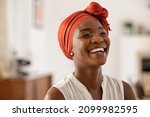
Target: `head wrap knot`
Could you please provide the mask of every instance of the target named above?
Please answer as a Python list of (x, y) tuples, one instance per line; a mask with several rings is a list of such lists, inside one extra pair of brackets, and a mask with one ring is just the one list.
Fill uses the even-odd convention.
[(99, 20), (103, 26), (107, 33), (108, 35), (108, 32), (110, 29), (109, 25), (106, 19), (107, 19), (108, 15), (108, 13), (107, 9), (106, 9), (99, 4), (95, 3), (96, 2), (92, 2), (86, 7), (85, 12), (86, 12)]
[(106, 31), (107, 33), (107, 35), (110, 29), (109, 25), (106, 19), (108, 17), (108, 13), (107, 9), (103, 8), (102, 6), (95, 2), (91, 2), (86, 8), (85, 10), (78, 11), (72, 14), (65, 19), (61, 24), (59, 28), (58, 35), (58, 39), (60, 47), (65, 55), (70, 59), (72, 60), (71, 52), (72, 50), (72, 43), (74, 32), (77, 27), (80, 23), (88, 18), (94, 18), (98, 19)]

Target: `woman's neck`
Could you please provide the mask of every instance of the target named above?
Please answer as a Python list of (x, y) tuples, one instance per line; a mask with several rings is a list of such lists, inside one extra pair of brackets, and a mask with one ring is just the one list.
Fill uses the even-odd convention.
[(90, 90), (90, 89), (94, 89), (101, 86), (102, 78), (102, 74), (101, 67), (95, 68), (85, 68), (79, 67), (81, 68), (77, 67), (79, 68), (75, 68), (74, 74), (76, 78)]

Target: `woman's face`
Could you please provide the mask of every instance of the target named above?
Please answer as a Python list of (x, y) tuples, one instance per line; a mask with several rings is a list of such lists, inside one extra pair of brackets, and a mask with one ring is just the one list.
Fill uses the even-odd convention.
[(75, 31), (73, 39), (73, 47), (72, 51), (74, 52), (73, 61), (74, 59), (75, 64), (87, 66), (99, 66), (105, 64), (107, 57), (109, 51), (110, 41), (107, 34), (102, 25), (97, 19), (87, 19), (81, 23), (77, 28)]

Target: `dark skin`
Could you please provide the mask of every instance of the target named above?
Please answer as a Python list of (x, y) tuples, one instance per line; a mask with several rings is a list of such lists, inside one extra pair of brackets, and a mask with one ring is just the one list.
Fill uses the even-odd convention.
[[(110, 42), (110, 38), (109, 40), (108, 35), (104, 29), (101, 23), (96, 19), (87, 19), (81, 23), (77, 28), (74, 33), (73, 42), (73, 48), (72, 50), (74, 54), (73, 59), (73, 60), (75, 67), (74, 75), (87, 89), (91, 95), (94, 100), (98, 100), (102, 99), (102, 95), (103, 93), (101, 85), (103, 79), (102, 70), (101, 66), (106, 63), (107, 56), (109, 52)], [(57, 88), (53, 87), (48, 91), (48, 92), (45, 98), (45, 99), (56, 100), (63, 100), (65, 99), (63, 95)], [(123, 81), (124, 91), (124, 99), (127, 100), (131, 100), (136, 99), (135, 93), (129, 84)], [(100, 48), (103, 50), (95, 50), (93, 49), (98, 49), (96, 48)]]

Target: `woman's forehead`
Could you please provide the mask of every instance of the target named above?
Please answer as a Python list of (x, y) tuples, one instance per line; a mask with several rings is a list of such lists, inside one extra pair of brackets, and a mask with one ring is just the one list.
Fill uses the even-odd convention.
[(77, 30), (84, 30), (86, 28), (98, 28), (102, 27), (100, 28), (104, 27), (102, 25), (97, 19), (93, 18), (89, 18), (87, 19), (80, 23), (80, 24), (77, 28)]

